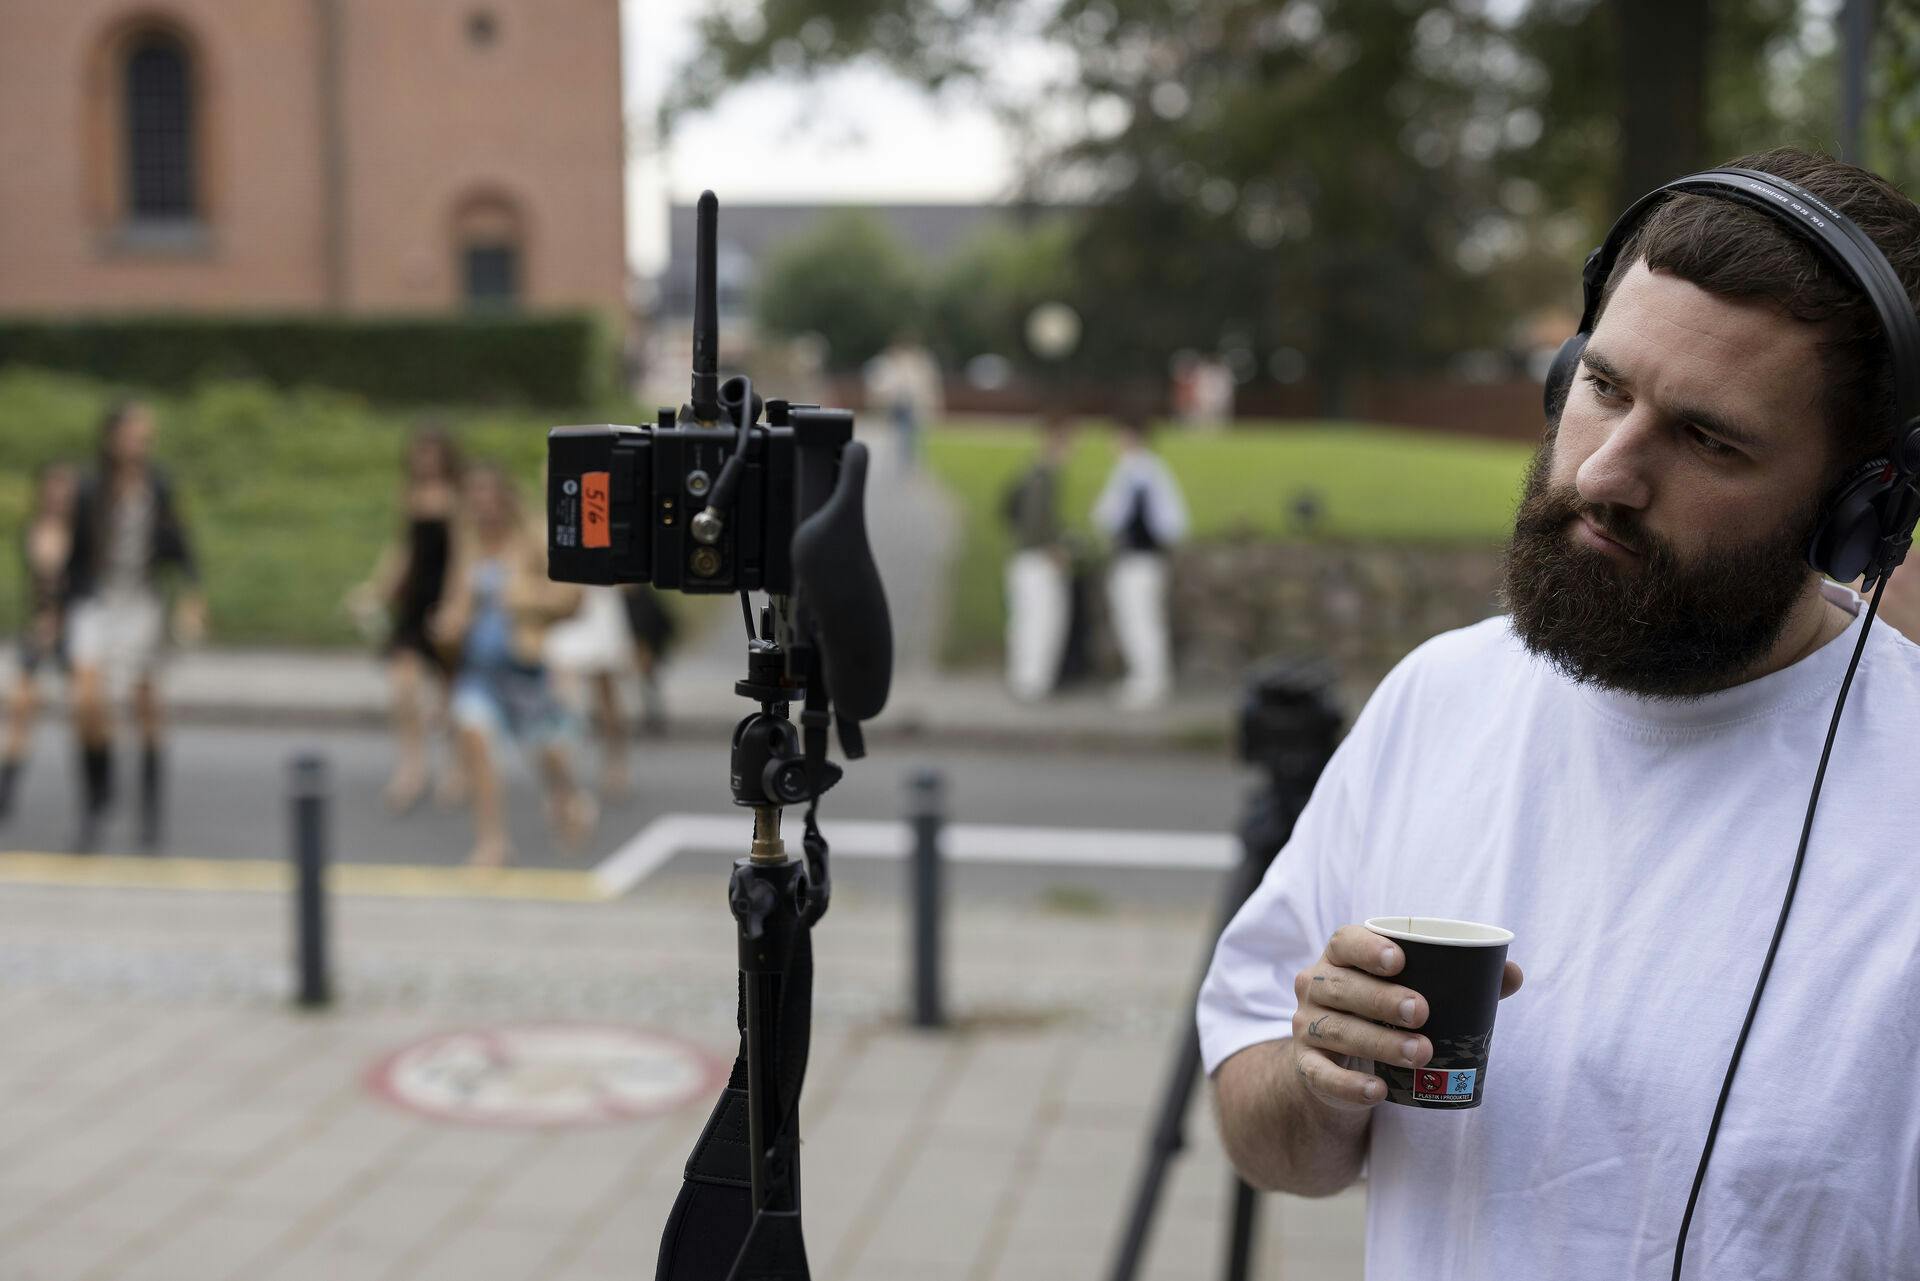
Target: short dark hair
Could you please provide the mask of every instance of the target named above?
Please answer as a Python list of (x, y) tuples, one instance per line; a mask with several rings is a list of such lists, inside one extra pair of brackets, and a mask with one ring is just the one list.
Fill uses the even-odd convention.
[[(1890, 354), (1876, 310), (1856, 284), (1817, 249), (1774, 217), (1713, 196), (1684, 193), (1671, 197), (1644, 220), (1620, 252), (1603, 293), (1602, 309), (1629, 268), (1639, 259), (1720, 296), (1768, 298), (1797, 320), (1825, 325), (1828, 333), (1819, 344), (1827, 386), (1824, 401), (1836, 478), (1888, 447), (1895, 411)], [(1795, 148), (1780, 148), (1732, 160), (1725, 166), (1752, 169), (1786, 179), (1814, 193), (1854, 222), (1880, 248), (1902, 283), (1910, 304), (1920, 311), (1920, 207), (1879, 175), (1824, 155)]]

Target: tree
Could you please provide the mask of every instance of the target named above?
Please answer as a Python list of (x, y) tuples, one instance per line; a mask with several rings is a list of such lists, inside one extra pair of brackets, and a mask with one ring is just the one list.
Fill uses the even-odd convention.
[(1920, 12), (1908, 4), (1881, 4), (1879, 13), (1876, 61), (1868, 99), (1867, 159), (1911, 195), (1920, 195)]
[[(1334, 410), (1351, 376), (1427, 366), (1465, 348), (1505, 345), (1516, 314), (1576, 297), (1573, 267), (1631, 194), (1714, 158), (1832, 134), (1822, 22), (1794, 0), (1751, 0), (1708, 8), (1708, 0), (1537, 0), (1494, 14), (1483, 0), (913, 0), (770, 0), (713, 14), (671, 109), (683, 111), (757, 75), (812, 76), (860, 60), (880, 63), (934, 93), (979, 95), (1025, 138), (1031, 195), (1091, 207), (1070, 246), (1071, 296), (1088, 325), (1075, 361), (1083, 374), (1158, 372), (1174, 348), (1220, 349), (1246, 375), (1283, 347), (1304, 351)], [(1069, 74), (1037, 88), (998, 76), (994, 44), (1015, 31), (1046, 40), (1066, 55)]]
[(1708, 0), (1610, 0), (1621, 52), (1616, 83), (1622, 131), (1621, 163), (1614, 204), (1623, 209), (1642, 193), (1707, 164), (1706, 108), (1711, 20)]
[(812, 332), (826, 338), (828, 367), (840, 371), (856, 369), (881, 351), (895, 335), (921, 322), (921, 286), (913, 258), (881, 221), (857, 210), (844, 210), (827, 215), (813, 228), (785, 245), (768, 261), (755, 292), (754, 309), (757, 322), (769, 332), (789, 336)]
[(1024, 342), (1025, 319), (1040, 303), (1073, 297), (1071, 247), (1079, 227), (1073, 215), (1055, 215), (1024, 224), (989, 225), (961, 244), (941, 267), (929, 289), (926, 309), (928, 337), (948, 368), (958, 368), (977, 355), (995, 354), (1031, 371), (1036, 365)]

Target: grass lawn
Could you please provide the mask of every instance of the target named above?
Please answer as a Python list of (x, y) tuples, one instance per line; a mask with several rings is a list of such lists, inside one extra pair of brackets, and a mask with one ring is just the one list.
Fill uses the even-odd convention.
[[(1530, 447), (1520, 444), (1343, 423), (1300, 422), (1206, 434), (1167, 430), (1157, 442), (1184, 491), (1199, 540), (1247, 534), (1269, 537), (1435, 544), (1497, 544), (1507, 533)], [(1011, 543), (1000, 513), (1003, 494), (1035, 454), (1035, 438), (1029, 430), (994, 427), (951, 427), (930, 433), (926, 448), (931, 467), (955, 496), (963, 511), (963, 548), (956, 563), (946, 656), (952, 662), (980, 662), (997, 655), (1004, 630), (1002, 568)], [(1081, 431), (1070, 459), (1063, 498), (1070, 520), (1084, 537), (1093, 539), (1087, 517), (1115, 455), (1110, 434), (1098, 429)], [(1315, 495), (1321, 514), (1311, 531), (1302, 530), (1291, 511), (1302, 491)]]

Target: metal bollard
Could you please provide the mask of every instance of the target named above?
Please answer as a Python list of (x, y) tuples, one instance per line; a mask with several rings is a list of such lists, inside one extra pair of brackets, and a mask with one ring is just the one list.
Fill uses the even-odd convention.
[(291, 761), (290, 783), (295, 900), (295, 960), (297, 984), (296, 1002), (301, 1008), (318, 1009), (330, 1005), (332, 998), (327, 955), (325, 884), (326, 854), (326, 810), (328, 798), (328, 772), (325, 759), (317, 754), (301, 754)]
[(911, 870), (913, 905), (912, 931), (913, 961), (912, 992), (912, 1024), (918, 1028), (938, 1029), (947, 1026), (942, 1005), (941, 963), (942, 959), (941, 921), (942, 909), (941, 831), (944, 825), (944, 778), (938, 771), (928, 769), (916, 772), (909, 778), (909, 825), (912, 833)]

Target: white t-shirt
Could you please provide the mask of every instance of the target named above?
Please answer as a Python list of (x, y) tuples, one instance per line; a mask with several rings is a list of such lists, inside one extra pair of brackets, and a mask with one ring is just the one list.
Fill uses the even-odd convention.
[[(1337, 926), (1393, 913), (1473, 920), (1510, 928), (1525, 986), (1500, 1005), (1480, 1109), (1454, 1113), (1380, 1104), (1371, 1115), (1366, 1268), (1375, 1281), (1504, 1281), (1522, 1278), (1664, 1279), (1712, 1110), (1782, 901), (1831, 708), (1860, 629), (1859, 616), (1844, 634), (1793, 667), (1696, 701), (1656, 702), (1573, 684), (1525, 651), (1503, 618), (1437, 637), (1411, 655), (1383, 682), (1325, 772), (1289, 843), (1221, 939), (1199, 999), (1198, 1023), (1207, 1071), (1246, 1046), (1291, 1035), (1295, 974), (1315, 961)], [(1913, 780), (1920, 749), (1920, 649), (1881, 624), (1871, 634), (1839, 731), (1792, 912), (1727, 1107), (1688, 1242), (1685, 1276), (1703, 1279), (1920, 1279), (1920, 799)], [(1859, 597), (1832, 586), (1828, 595), (1859, 615)]]
[(1188, 528), (1188, 512), (1180, 489), (1165, 461), (1149, 450), (1137, 447), (1123, 453), (1112, 468), (1092, 512), (1093, 525), (1111, 538), (1120, 536), (1132, 519), (1137, 501), (1145, 500), (1145, 520), (1151, 535), (1163, 550), (1183, 540)]

